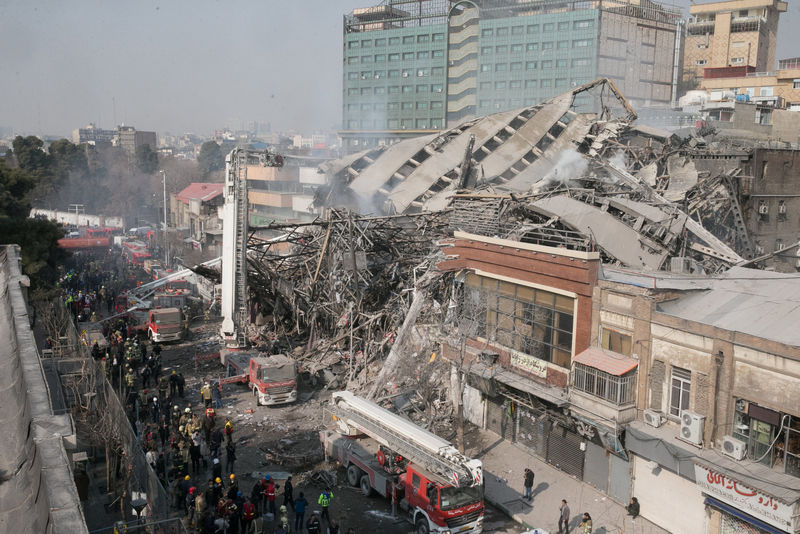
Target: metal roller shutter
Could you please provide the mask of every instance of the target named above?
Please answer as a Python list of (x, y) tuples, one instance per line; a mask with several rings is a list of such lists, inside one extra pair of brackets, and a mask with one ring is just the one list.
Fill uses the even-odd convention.
[(544, 421), (540, 421), (536, 416), (534, 412), (527, 408), (520, 407), (517, 412), (518, 425), (517, 436), (517, 442), (532, 450), (536, 454), (543, 457), (546, 457), (546, 438)]
[(577, 434), (561, 426), (556, 426), (550, 432), (548, 438), (547, 457), (547, 461), (562, 470), (582, 481), (583, 477), (584, 453), (580, 448), (583, 439)]
[(514, 439), (514, 431), (515, 423), (513, 419), (508, 416), (508, 406), (512, 401), (504, 397), (496, 397), (494, 398), (489, 398), (487, 404), (486, 425), (487, 429), (494, 432), (504, 439), (511, 441)]
[(587, 442), (587, 448), (585, 452), (584, 481), (589, 483), (599, 490), (605, 492), (607, 491), (609, 474), (609, 458), (604, 447), (599, 446), (591, 442)]

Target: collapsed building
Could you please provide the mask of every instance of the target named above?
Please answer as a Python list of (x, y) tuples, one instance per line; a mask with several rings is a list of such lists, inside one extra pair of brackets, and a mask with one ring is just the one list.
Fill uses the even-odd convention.
[[(312, 222), (252, 228), (248, 243), (251, 304), (250, 341), (266, 350), (290, 352), (330, 387), (354, 389), (403, 407), (421, 424), (452, 437), (465, 419), (514, 443), (624, 503), (636, 492), (649, 519), (671, 531), (688, 531), (702, 522), (711, 533), (743, 525), (797, 532), (800, 503), (800, 415), (796, 398), (800, 383), (800, 349), (791, 329), (798, 289), (795, 277), (757, 268), (796, 270), (794, 198), (785, 192), (792, 185), (794, 150), (738, 145), (703, 131), (685, 138), (634, 123), (637, 115), (609, 80), (597, 80), (538, 105), (470, 120), (450, 130), (368, 150), (321, 166), (331, 181), (315, 198), (326, 214)], [(681, 517), (658, 512), (660, 494), (678, 487), (681, 495)], [(724, 476), (749, 490), (745, 504), (712, 481)], [(573, 99), (588, 95), (597, 105), (598, 113), (576, 113)], [(783, 231), (787, 246), (765, 248), (765, 241)], [(760, 321), (747, 320), (751, 305), (764, 313)], [(766, 314), (772, 302), (783, 297), (779, 314)], [(770, 512), (758, 507), (763, 502), (775, 503)]]

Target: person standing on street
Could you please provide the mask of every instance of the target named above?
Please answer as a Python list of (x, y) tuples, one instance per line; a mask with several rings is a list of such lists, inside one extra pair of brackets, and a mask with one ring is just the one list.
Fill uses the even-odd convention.
[(319, 511), (315, 510), (312, 514), (307, 523), (306, 527), (308, 534), (321, 534), (321, 523), (319, 517)]
[(293, 487), (292, 478), (290, 474), (286, 480), (284, 484), (284, 493), (283, 506), (291, 506), (292, 509), (295, 510), (293, 494)]
[(318, 499), (318, 504), (322, 507), (321, 518), (325, 518), (328, 523), (330, 524), (329, 506), (333, 497), (332, 491), (327, 487), (320, 495)]
[(305, 513), (308, 503), (307, 499), (305, 497), (303, 492), (300, 492), (298, 499), (294, 500), (295, 520), (295, 531), (300, 533), (303, 526), (303, 522)]
[(524, 500), (532, 501), (533, 496), (532, 491), (533, 486), (534, 482), (534, 475), (533, 471), (529, 468), (525, 468), (524, 473)]
[(558, 529), (559, 534), (569, 534), (569, 526), (570, 510), (566, 500), (562, 499), (560, 509), (560, 513), (558, 525)]

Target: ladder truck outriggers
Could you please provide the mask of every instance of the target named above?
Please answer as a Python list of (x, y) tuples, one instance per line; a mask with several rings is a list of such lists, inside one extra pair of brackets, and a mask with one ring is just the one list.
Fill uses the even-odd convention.
[(484, 513), (482, 462), (462, 455), (452, 444), (406, 419), (348, 391), (333, 392), (329, 407), (331, 428), (319, 432), (326, 458), (335, 458), (346, 470), (348, 483), (359, 488), (366, 497), (375, 492), (390, 499), (404, 509), (417, 534), (435, 534), (481, 533)]
[(249, 315), (247, 277), (247, 241), (249, 237), (247, 172), (248, 166), (283, 167), (283, 157), (266, 150), (254, 150), (243, 148), (236, 148), (226, 156), (226, 175), (224, 193), (221, 311), (222, 316), (221, 333), (224, 347), (220, 352), (220, 361), (226, 369), (226, 377), (222, 379), (222, 383), (242, 382), (251, 388), (258, 405), (272, 405), (294, 402), (297, 398), (297, 366), (295, 361), (283, 355), (268, 355), (249, 349), (246, 331)]

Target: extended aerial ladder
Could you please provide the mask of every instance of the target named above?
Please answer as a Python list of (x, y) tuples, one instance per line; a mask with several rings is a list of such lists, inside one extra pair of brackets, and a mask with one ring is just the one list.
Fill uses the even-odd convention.
[(333, 417), (342, 433), (348, 435), (365, 434), (391, 450), (396, 452), (415, 464), (423, 468), (436, 477), (440, 483), (457, 487), (477, 486), (482, 484), (482, 461), (464, 456), (450, 443), (429, 431), (422, 428), (410, 421), (348, 391), (332, 393), (331, 408)]
[(267, 150), (258, 151), (245, 148), (235, 148), (226, 156), (226, 169), (224, 193), (222, 276), (221, 311), (222, 316), (221, 335), (227, 349), (241, 349), (246, 347), (246, 327), (248, 315), (247, 269), (248, 213), (247, 171), (248, 165), (259, 165), (269, 167), (282, 167), (284, 158)]

